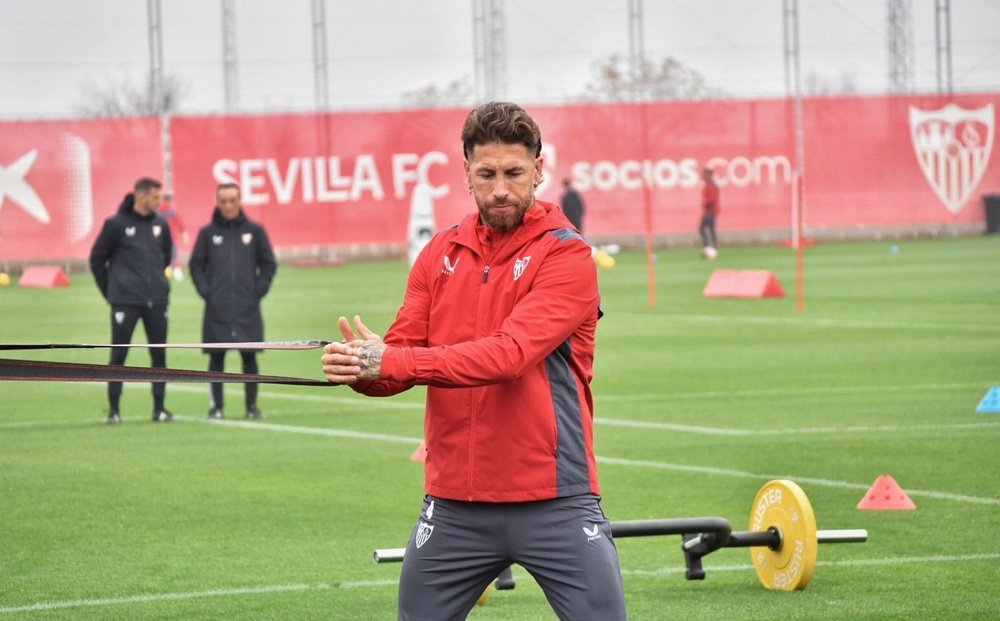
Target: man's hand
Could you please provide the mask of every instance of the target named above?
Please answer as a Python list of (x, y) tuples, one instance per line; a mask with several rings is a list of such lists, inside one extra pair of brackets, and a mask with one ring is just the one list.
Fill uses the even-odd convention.
[(331, 383), (352, 384), (361, 379), (379, 379), (382, 357), (386, 347), (380, 336), (374, 333), (364, 325), (359, 316), (355, 315), (354, 319), (357, 335), (346, 318), (341, 316), (338, 322), (344, 341), (337, 343), (330, 343), (324, 347), (324, 354), (321, 359), (325, 376)]

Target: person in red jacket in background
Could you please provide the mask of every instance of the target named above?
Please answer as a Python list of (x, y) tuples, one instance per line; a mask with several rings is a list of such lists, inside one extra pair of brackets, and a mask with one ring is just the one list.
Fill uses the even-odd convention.
[(719, 195), (719, 188), (714, 178), (712, 169), (706, 166), (702, 172), (702, 178), (704, 182), (702, 190), (701, 206), (702, 214), (699, 226), (699, 231), (703, 246), (703, 256), (709, 259), (714, 259), (717, 255), (717, 248), (716, 221), (720, 210)]
[(534, 191), (542, 179), (541, 137), (536, 122), (517, 104), (492, 102), (470, 111), (462, 131), (467, 184), (478, 208), (459, 223), (434, 235), (410, 271), (403, 304), (383, 341), (356, 316), (338, 318), (344, 341), (326, 345), (321, 361), (326, 378), (369, 396), (389, 396), (419, 385), (427, 385), (425, 424), (425, 499), (405, 552), (399, 588), (398, 619), (464, 619), (491, 580), (512, 563), (519, 563), (537, 580), (560, 619), (613, 621), (627, 618), (620, 568), (608, 518), (602, 512), (593, 439), (593, 399), (591, 391), (596, 328), (601, 312), (596, 271), (589, 246), (557, 205), (535, 200)]
[(170, 276), (177, 281), (183, 280), (183, 265), (178, 248), (183, 244), (185, 251), (189, 243), (189, 234), (182, 218), (173, 204), (173, 194), (165, 193), (159, 210), (160, 214), (167, 222), (174, 242), (169, 269)]

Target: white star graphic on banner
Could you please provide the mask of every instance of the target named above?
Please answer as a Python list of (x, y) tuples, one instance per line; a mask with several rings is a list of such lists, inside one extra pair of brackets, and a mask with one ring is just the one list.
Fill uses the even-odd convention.
[(32, 150), (24, 155), (8, 166), (0, 165), (0, 209), (2, 209), (5, 197), (17, 204), (30, 215), (40, 222), (47, 224), (50, 222), (50, 217), (41, 199), (25, 178), (33, 165), (37, 156), (37, 150)]

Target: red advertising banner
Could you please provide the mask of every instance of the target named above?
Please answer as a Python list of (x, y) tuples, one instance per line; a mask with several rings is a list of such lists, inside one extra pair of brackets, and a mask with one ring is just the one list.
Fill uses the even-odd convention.
[(1000, 157), (993, 154), (996, 132), (995, 116), (1000, 110), (1000, 94), (949, 97), (829, 98), (813, 100), (805, 109), (805, 133), (806, 224), (816, 228), (939, 223), (983, 222), (982, 194), (1000, 192)]
[(214, 206), (216, 184), (233, 181), (241, 186), (243, 204), (249, 216), (265, 225), (276, 248), (403, 242), (407, 240), (407, 222), (412, 193), (418, 182), (429, 185), (439, 223), (454, 222), (470, 208), (465, 184), (459, 136), (465, 113), (461, 111), (409, 111), (307, 115), (178, 117), (171, 120), (171, 138), (174, 165), (175, 207), (193, 229), (209, 222)]
[[(217, 183), (238, 182), (248, 214), (266, 226), (277, 249), (406, 243), (411, 202), (431, 200), (439, 229), (456, 222), (475, 207), (466, 189), (460, 133), (467, 109), (281, 115), (172, 117), (170, 127), (175, 209), (191, 232), (210, 220)], [(711, 166), (721, 188), (720, 232), (791, 229), (791, 183), (795, 167), (793, 102), (776, 99), (549, 106), (527, 106), (541, 127), (546, 180), (538, 190), (539, 198), (558, 203), (563, 178), (571, 178), (586, 200), (585, 233), (594, 236), (643, 234), (647, 201), (655, 234), (694, 233), (699, 219), (700, 169)], [(1000, 156), (993, 156), (1000, 93), (949, 97), (923, 96), (807, 98), (804, 102), (804, 224), (809, 231), (981, 223), (984, 219), (981, 195), (1000, 192)], [(137, 176), (161, 176), (163, 161), (158, 119), (110, 120), (0, 123), (0, 259), (85, 258), (103, 219), (112, 214)]]
[[(699, 170), (711, 166), (721, 189), (720, 230), (791, 229), (791, 183), (795, 165), (793, 102), (785, 100), (668, 103), (564, 108), (534, 111), (545, 133), (546, 129), (554, 151), (549, 164), (555, 177), (569, 176), (588, 201), (588, 234), (641, 233), (642, 187), (648, 186), (654, 233), (693, 232), (698, 226), (700, 190)], [(1000, 108), (1000, 95), (993, 96), (812, 98), (804, 101), (804, 220), (807, 228), (861, 229), (868, 227), (982, 221), (981, 194), (1000, 191), (1000, 157), (991, 157), (996, 134), (995, 114)]]
[[(239, 182), (250, 216), (264, 222), (279, 247), (405, 242), (411, 197), (418, 182), (430, 186), (439, 228), (455, 222), (474, 207), (466, 189), (459, 136), (465, 109), (305, 115), (176, 118), (171, 122), (177, 204), (188, 222), (208, 222), (217, 182)], [(586, 233), (590, 235), (639, 234), (644, 231), (644, 201), (648, 195), (655, 233), (695, 232), (698, 223), (701, 167), (713, 167), (722, 190), (720, 230), (788, 230), (791, 226), (791, 181), (795, 166), (793, 104), (785, 100), (529, 106), (543, 133), (546, 183), (539, 188), (538, 198), (558, 202), (563, 177), (572, 179), (587, 201)], [(995, 94), (953, 97), (896, 97), (814, 98), (804, 101), (805, 178), (804, 217), (807, 230), (982, 222), (981, 194), (1000, 191), (1000, 159), (992, 156), (1000, 97)]]
[(87, 257), (92, 243), (105, 219), (115, 212), (123, 197), (130, 191), (136, 179), (142, 176), (162, 177), (163, 166), (159, 120), (155, 118), (43, 122), (0, 122), (0, 260), (25, 260)]

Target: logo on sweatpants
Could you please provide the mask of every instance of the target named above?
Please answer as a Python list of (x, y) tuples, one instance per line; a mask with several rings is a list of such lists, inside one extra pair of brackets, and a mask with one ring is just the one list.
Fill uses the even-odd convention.
[(415, 544), (417, 548), (420, 548), (428, 541), (432, 534), (435, 527), (425, 522), (421, 521), (417, 529), (415, 540)]
[(592, 541), (600, 538), (603, 536), (599, 533), (599, 529), (598, 525), (594, 525), (592, 529), (588, 529), (585, 525), (582, 529), (587, 536), (587, 541)]

